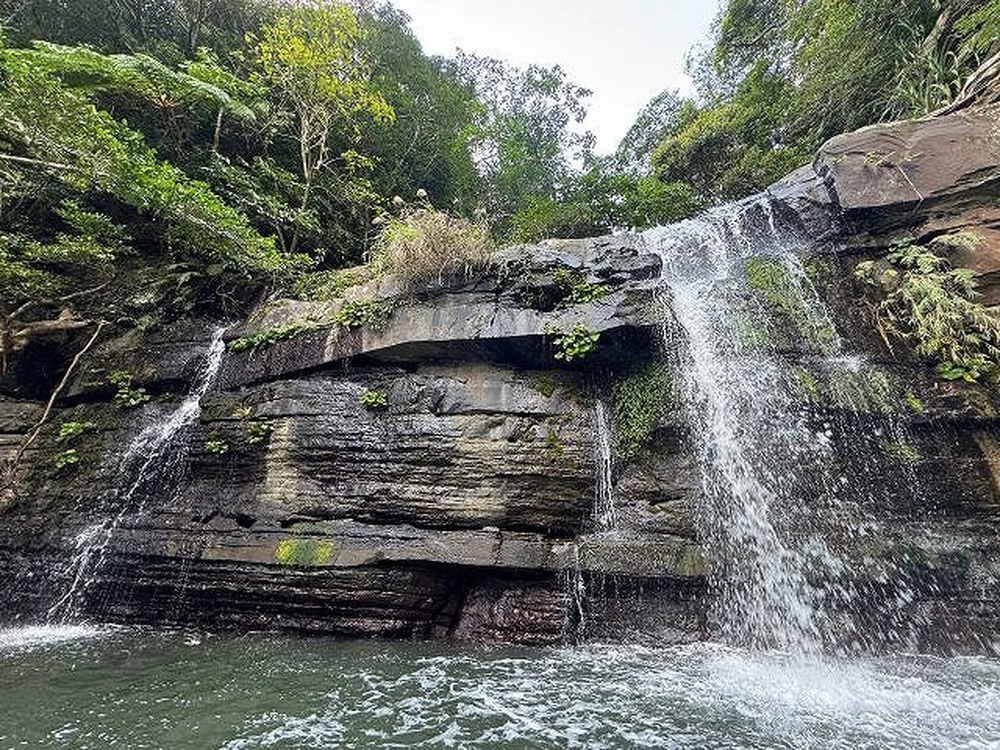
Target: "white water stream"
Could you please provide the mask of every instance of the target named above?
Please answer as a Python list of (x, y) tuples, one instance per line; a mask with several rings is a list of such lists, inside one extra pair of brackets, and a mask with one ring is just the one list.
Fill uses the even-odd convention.
[(101, 566), (110, 541), (126, 516), (140, 512), (147, 498), (175, 491), (186, 457), (185, 442), (176, 440), (200, 415), (200, 401), (213, 384), (223, 361), (225, 343), (222, 338), (226, 328), (221, 327), (214, 330), (204, 363), (189, 392), (172, 413), (147, 425), (130, 443), (118, 464), (116, 486), (103, 503), (98, 520), (78, 534), (75, 540), (76, 553), (70, 561), (68, 571), (69, 587), (48, 611), (47, 622), (65, 624), (77, 617), (81, 599), (92, 583)]
[[(701, 469), (702, 496), (696, 512), (700, 535), (713, 569), (712, 584), (717, 594), (713, 618), (727, 643), (801, 653), (818, 653), (839, 635), (834, 631), (852, 628), (848, 603), (860, 593), (844, 578), (848, 567), (830, 541), (856, 538), (872, 531), (863, 501), (869, 491), (838, 462), (836, 447), (855, 426), (837, 423), (805, 407), (800, 379), (814, 377), (795, 363), (809, 357), (837, 383), (858, 384), (859, 358), (844, 355), (842, 343), (797, 256), (797, 238), (778, 229), (767, 200), (759, 199), (715, 209), (696, 218), (646, 233), (647, 244), (662, 258), (663, 302), (667, 317), (667, 347), (682, 385), (684, 409)], [(863, 406), (866, 384), (858, 394), (844, 394)]]
[(596, 469), (593, 517), (596, 530), (600, 532), (614, 531), (617, 526), (617, 520), (614, 498), (612, 450), (612, 434), (606, 406), (599, 398), (595, 405), (594, 415), (595, 425), (595, 459)]

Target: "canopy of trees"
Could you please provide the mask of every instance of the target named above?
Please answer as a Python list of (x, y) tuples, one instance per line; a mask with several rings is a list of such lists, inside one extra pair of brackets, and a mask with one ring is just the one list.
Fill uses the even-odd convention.
[(0, 69), (0, 354), (17, 349), (44, 322), (57, 329), (81, 326), (99, 300), (101, 318), (141, 326), (203, 306), (243, 305), (267, 287), (292, 288), (296, 275), (359, 263), (372, 246), (395, 196), (420, 199), (468, 219), (487, 222), (496, 241), (533, 241), (548, 236), (578, 236), (653, 225), (686, 217), (708, 204), (752, 193), (805, 161), (828, 136), (878, 120), (922, 114), (949, 103), (978, 64), (998, 51), (1000, 0), (727, 0), (707, 42), (690, 60), (699, 93), (687, 99), (667, 90), (650, 101), (613, 155), (598, 156), (582, 124), (589, 92), (573, 83), (560, 67), (520, 67), (463, 52), (451, 60), (426, 56), (409, 27), (409, 18), (389, 4), (327, 0), (0, 0)]
[(667, 110), (665, 122), (658, 123), (662, 137), (652, 153), (652, 171), (662, 179), (687, 181), (704, 201), (728, 200), (759, 190), (794, 167), (809, 160), (817, 147), (831, 136), (883, 120), (923, 115), (949, 103), (979, 64), (1000, 50), (1000, 0), (727, 0), (716, 19), (711, 41), (689, 61), (699, 95)]

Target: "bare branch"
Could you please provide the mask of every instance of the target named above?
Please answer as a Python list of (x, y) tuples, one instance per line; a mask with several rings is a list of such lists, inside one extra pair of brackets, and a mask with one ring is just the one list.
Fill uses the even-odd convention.
[(28, 432), (9, 463), (5, 470), (3, 478), (0, 482), (0, 493), (12, 487), (17, 468), (26, 451), (38, 437), (47, 421), (56, 401), (68, 382), (82, 357), (89, 351), (96, 341), (107, 321), (100, 320), (89, 340), (73, 359), (59, 383), (52, 392), (41, 417), (35, 425)]

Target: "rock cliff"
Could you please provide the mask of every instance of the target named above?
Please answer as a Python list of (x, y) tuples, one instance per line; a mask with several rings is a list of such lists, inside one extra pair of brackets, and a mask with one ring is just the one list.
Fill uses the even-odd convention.
[[(119, 458), (142, 428), (164, 422), (199, 376), (214, 322), (193, 320), (155, 330), (110, 332), (87, 356), (21, 466), (14, 493), (0, 510), (0, 597), (4, 621), (37, 621), (72, 590), (78, 615), (113, 620), (382, 636), (440, 636), (544, 644), (580, 636), (621, 637), (633, 630), (680, 642), (705, 637), (709, 588), (694, 515), (701, 479), (663, 355), (670, 302), (659, 289), (660, 261), (637, 235), (617, 236), (506, 249), (488, 274), (446, 279), (414, 291), (391, 277), (359, 284), (330, 302), (277, 301), (225, 333), (230, 346), (213, 388), (201, 400), (200, 418), (157, 460), (165, 469), (131, 492)], [(863, 420), (891, 412), (913, 438), (882, 449), (899, 454), (900, 474), (922, 487), (916, 506), (886, 490), (878, 519), (885, 529), (881, 548), (858, 550), (858, 566), (893, 559), (911, 582), (914, 647), (994, 651), (1000, 638), (1000, 493), (995, 393), (979, 384), (942, 381), (930, 366), (876, 333), (853, 271), (859, 261), (880, 258), (904, 236), (924, 242), (962, 230), (975, 230), (982, 242), (952, 248), (952, 262), (974, 270), (987, 303), (1000, 303), (1000, 106), (990, 105), (920, 121), (877, 126), (833, 139), (808, 166), (768, 190), (781, 221), (798, 226), (809, 275), (853, 348), (867, 354), (849, 410), (835, 388), (804, 377), (804, 399), (825, 414)], [(44, 395), (67, 365), (54, 346), (73, 342), (65, 339), (27, 349), (9, 366), (0, 398), (0, 455), (9, 457), (42, 414)], [(598, 479), (610, 459), (616, 528), (600, 523)], [(126, 409), (107, 378), (122, 370), (151, 400)], [(59, 436), (64, 424), (86, 425), (76, 437)], [(612, 416), (603, 429), (602, 404)], [(74, 461), (58, 461), (72, 447)]]

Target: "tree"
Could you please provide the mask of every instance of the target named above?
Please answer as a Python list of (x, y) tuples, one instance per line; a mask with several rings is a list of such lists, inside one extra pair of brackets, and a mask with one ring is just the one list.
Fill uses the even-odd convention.
[(614, 162), (617, 168), (630, 173), (641, 174), (649, 170), (651, 156), (657, 145), (677, 124), (684, 103), (675, 90), (665, 90), (649, 101), (638, 114), (635, 121), (619, 144), (614, 155)]
[(474, 87), (483, 105), (476, 123), (473, 150), (478, 168), (484, 182), (484, 200), (490, 221), (502, 237), (509, 231), (511, 217), (531, 199), (559, 200), (562, 187), (572, 176), (575, 167), (592, 150), (593, 136), (576, 128), (586, 116), (585, 101), (591, 91), (568, 82), (565, 72), (557, 66), (550, 68), (536, 66), (520, 69), (498, 60), (459, 52), (452, 64), (457, 77)]
[[(362, 45), (364, 34), (354, 11), (344, 3), (316, 1), (290, 8), (272, 22), (262, 27), (254, 39), (254, 50), (260, 70), (259, 80), (269, 86), (279, 103), (287, 107), (294, 113), (302, 184), (300, 210), (305, 211), (309, 208), (314, 186), (319, 175), (338, 157), (350, 166), (360, 164), (357, 152), (331, 153), (330, 142), (335, 128), (350, 141), (356, 142), (361, 136), (360, 121), (363, 117), (385, 122), (393, 117), (392, 109), (381, 95), (373, 89), (370, 79), (370, 65)], [(300, 233), (296, 228), (287, 248), (290, 253), (297, 249)]]
[(20, 46), (36, 39), (69, 45), (86, 45), (104, 53), (128, 53), (145, 52), (173, 65), (185, 57), (194, 59), (200, 47), (207, 47), (220, 55), (240, 48), (246, 34), (253, 31), (275, 14), (278, 4), (269, 0), (0, 0), (0, 18), (11, 42)]
[(366, 147), (374, 162), (371, 178), (374, 189), (383, 196), (413, 196), (422, 188), (435, 203), (469, 214), (474, 210), (480, 185), (471, 151), (473, 124), (480, 110), (475, 89), (466, 82), (459, 81), (444, 59), (427, 57), (409, 27), (409, 17), (391, 6), (383, 6), (361, 17), (368, 34), (365, 42), (372, 64), (372, 83), (395, 111), (395, 118), (387, 122), (365, 124), (363, 128)]
[(692, 70), (700, 97), (682, 105), (653, 154), (654, 171), (664, 180), (688, 179), (707, 200), (726, 200), (758, 190), (808, 158), (825, 139), (883, 119), (924, 114), (953, 100), (976, 65), (978, 53), (997, 44), (997, 0), (727, 0), (720, 10), (711, 44), (693, 61)]

